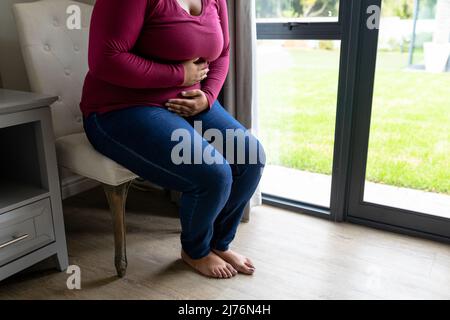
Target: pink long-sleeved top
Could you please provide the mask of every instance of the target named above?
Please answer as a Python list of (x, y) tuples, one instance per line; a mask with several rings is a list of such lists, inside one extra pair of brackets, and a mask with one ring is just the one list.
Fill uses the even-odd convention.
[[(164, 106), (168, 99), (179, 98), (182, 91), (200, 89), (205, 93), (210, 108), (217, 97), (224, 83), (229, 67), (229, 54), (230, 46), (226, 0), (201, 0), (202, 10), (198, 16), (193, 16), (183, 9), (177, 0), (97, 0), (92, 14), (90, 31), (88, 60), (89, 68), (84, 84), (80, 107), (84, 117), (93, 112), (102, 113), (137, 105)], [(189, 87), (182, 86), (184, 79), (184, 69), (182, 62), (199, 57), (205, 59), (209, 64), (208, 77), (200, 83)]]

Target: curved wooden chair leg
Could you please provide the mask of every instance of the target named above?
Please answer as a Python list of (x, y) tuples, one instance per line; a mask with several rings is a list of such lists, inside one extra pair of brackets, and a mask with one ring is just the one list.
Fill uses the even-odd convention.
[(119, 277), (125, 276), (127, 267), (126, 244), (126, 234), (125, 211), (126, 201), (129, 188), (131, 184), (131, 181), (118, 186), (114, 186), (103, 184), (104, 191), (108, 200), (113, 222), (115, 250), (115, 266)]

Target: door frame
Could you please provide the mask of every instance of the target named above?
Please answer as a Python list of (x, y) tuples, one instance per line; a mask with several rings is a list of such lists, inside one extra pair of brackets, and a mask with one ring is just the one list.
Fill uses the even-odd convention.
[(263, 193), (263, 203), (339, 222), (345, 221), (376, 228), (450, 243), (450, 219), (407, 210), (369, 203), (363, 201), (365, 177), (369, 140), (373, 93), (375, 77), (379, 30), (377, 28), (370, 30), (367, 26), (367, 20), (372, 13), (367, 13), (367, 8), (372, 5), (381, 6), (382, 0), (340, 0), (339, 21), (334, 23), (314, 23), (298, 24), (292, 29), (289, 23), (257, 23), (258, 39), (326, 39), (341, 40), (338, 92), (337, 98), (331, 193), (330, 209)]
[[(364, 201), (364, 189), (365, 185), (372, 109), (376, 70), (376, 63), (378, 51), (378, 37), (379, 33), (377, 29), (369, 30), (363, 20), (359, 24), (358, 58), (356, 62), (356, 81), (353, 90), (354, 95), (353, 100), (353, 121), (350, 148), (350, 168), (347, 179), (349, 183), (346, 196), (347, 203), (345, 220), (352, 222), (369, 226), (402, 233), (446, 242), (450, 242), (450, 219), (418, 212), (371, 203)], [(360, 16), (369, 15), (365, 12), (370, 5), (382, 6), (382, 0), (361, 0)]]
[(257, 40), (282, 40), (286, 39), (305, 40), (341, 40), (338, 84), (333, 157), (330, 208), (320, 206), (263, 193), (263, 203), (304, 213), (326, 219), (339, 222), (345, 220), (346, 212), (346, 191), (348, 186), (350, 150), (350, 137), (352, 129), (353, 105), (353, 89), (356, 79), (356, 59), (358, 51), (358, 39), (360, 15), (360, 0), (340, 0), (338, 22), (331, 22), (323, 23), (319, 22), (303, 23), (282, 22), (278, 23), (257, 23)]

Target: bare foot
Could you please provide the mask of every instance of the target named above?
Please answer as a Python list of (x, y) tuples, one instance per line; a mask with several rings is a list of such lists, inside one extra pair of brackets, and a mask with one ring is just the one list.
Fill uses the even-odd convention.
[(242, 273), (250, 275), (254, 273), (255, 269), (255, 268), (253, 264), (250, 259), (240, 254), (229, 249), (230, 250), (224, 251), (214, 250), (214, 252), (224, 260), (229, 263), (238, 271)]
[(234, 276), (238, 273), (235, 268), (213, 252), (211, 252), (206, 256), (202, 258), (198, 259), (191, 259), (182, 249), (181, 256), (184, 261), (193, 268), (202, 274), (209, 277), (218, 278), (230, 278)]

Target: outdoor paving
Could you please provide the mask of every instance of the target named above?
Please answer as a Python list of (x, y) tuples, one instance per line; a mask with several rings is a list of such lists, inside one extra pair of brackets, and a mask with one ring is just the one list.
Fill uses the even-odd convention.
[[(331, 184), (331, 176), (292, 169), (279, 166), (269, 165), (265, 168), (262, 180), (262, 192), (300, 201), (328, 207), (330, 202)], [(392, 207), (405, 209), (450, 218), (450, 196), (448, 195), (397, 187), (370, 182), (366, 182), (364, 200), (367, 202), (380, 204)]]

